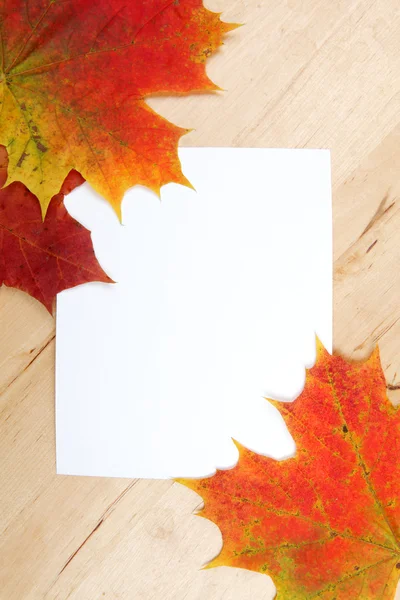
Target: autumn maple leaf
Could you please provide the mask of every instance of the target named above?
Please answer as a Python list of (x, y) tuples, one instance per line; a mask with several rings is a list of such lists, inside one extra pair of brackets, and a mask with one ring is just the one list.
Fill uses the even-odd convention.
[[(100, 266), (95, 256), (89, 231), (68, 214), (63, 202), (64, 196), (84, 180), (76, 171), (71, 171), (61, 188), (61, 192), (52, 199), (44, 223), (37, 198), (21, 183), (15, 182), (4, 189), (0, 189), (0, 283), (26, 292), (40, 301), (51, 312), (55, 296), (60, 291), (90, 281), (112, 282)], [(0, 187), (7, 178), (7, 154), (4, 147), (0, 147)]]
[(145, 97), (155, 93), (176, 93), (218, 89), (205, 74), (205, 60), (222, 42), (223, 34), (236, 26), (220, 22), (219, 15), (203, 8), (202, 0), (52, 0), (8, 0), (0, 6), (1, 60), (0, 83), (0, 142), (7, 147), (10, 161), (7, 184), (20, 180), (38, 197), (44, 214), (52, 197), (57, 194), (70, 169), (75, 169), (102, 195), (108, 199), (118, 213), (124, 192), (134, 184), (143, 184), (157, 191), (167, 182), (188, 183), (182, 173), (177, 153), (177, 142), (184, 131), (154, 113), (145, 102)]
[(307, 372), (305, 389), (294, 403), (273, 403), (279, 410), (296, 442), (297, 450), (293, 458), (281, 461), (260, 456), (238, 445), (240, 458), (237, 466), (203, 480), (178, 480), (200, 494), (206, 503), (201, 515), (211, 520), (221, 528), (224, 546), (221, 553), (209, 566), (213, 567), (226, 565), (248, 569), (270, 575), (276, 585), (278, 598), (289, 600), (373, 600), (393, 600), (400, 572), (399, 526), (400, 522), (399, 434), (400, 414), (387, 400), (385, 381), (377, 348), (365, 363), (350, 363), (338, 356), (331, 356), (319, 344), (316, 365)]

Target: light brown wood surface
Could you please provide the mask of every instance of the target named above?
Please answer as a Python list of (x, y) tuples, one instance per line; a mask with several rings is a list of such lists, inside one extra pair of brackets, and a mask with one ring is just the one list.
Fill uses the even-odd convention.
[[(225, 46), (209, 63), (208, 73), (226, 92), (212, 95), (201, 94), (187, 98), (154, 98), (148, 103), (179, 125), (197, 128), (182, 141), (187, 145), (331, 148), (332, 152), (334, 219), (334, 347), (350, 357), (364, 358), (378, 341), (392, 401), (400, 401), (400, 326), (400, 36), (400, 4), (391, 0), (208, 0), (208, 8), (223, 12), (224, 19), (247, 24), (227, 37)], [(54, 415), (54, 321), (40, 304), (17, 290), (0, 288), (0, 600), (101, 600), (268, 600), (274, 596), (274, 587), (268, 576), (229, 568), (202, 571), (200, 567), (217, 554), (223, 542), (216, 526), (191, 514), (202, 502), (194, 493), (169, 481), (152, 481), (55, 476)]]

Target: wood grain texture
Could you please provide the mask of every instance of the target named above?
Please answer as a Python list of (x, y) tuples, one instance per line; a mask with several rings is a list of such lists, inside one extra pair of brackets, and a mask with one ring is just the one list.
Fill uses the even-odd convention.
[[(294, 147), (322, 147), (332, 149), (334, 208), (334, 254), (335, 266), (334, 347), (349, 356), (365, 358), (375, 343), (380, 344), (389, 393), (394, 402), (400, 401), (400, 247), (398, 236), (400, 225), (400, 5), (393, 0), (281, 0), (208, 0), (208, 8), (222, 12), (225, 20), (244, 22), (245, 26), (230, 35), (220, 53), (210, 60), (209, 74), (226, 92), (185, 98), (153, 98), (148, 103), (179, 125), (197, 128), (183, 139), (183, 145)], [(202, 502), (196, 494), (168, 481), (157, 481), (64, 477), (55, 475), (54, 420), (54, 323), (44, 308), (25, 294), (2, 287), (0, 291), (0, 434), (0, 600), (117, 600), (271, 600), (275, 587), (267, 576), (226, 568), (202, 571), (201, 566), (216, 555), (221, 545), (221, 535), (214, 525), (191, 514)]]

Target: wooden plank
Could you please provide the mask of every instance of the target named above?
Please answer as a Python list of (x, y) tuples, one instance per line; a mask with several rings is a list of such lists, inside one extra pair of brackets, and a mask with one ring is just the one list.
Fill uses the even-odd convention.
[(375, 345), (379, 343), (384, 368), (388, 385), (388, 395), (394, 403), (400, 402), (400, 246), (398, 240), (400, 217), (400, 181), (397, 175), (400, 168), (400, 126), (397, 126), (361, 164), (336, 192), (335, 213), (335, 270), (334, 289), (335, 293), (334, 336), (336, 349), (355, 359), (367, 358)]
[(41, 304), (26, 294), (14, 289), (3, 286), (0, 289), (0, 334), (1, 338), (0, 353), (0, 395), (19, 374), (34, 360), (45, 346), (55, 337), (55, 321)]

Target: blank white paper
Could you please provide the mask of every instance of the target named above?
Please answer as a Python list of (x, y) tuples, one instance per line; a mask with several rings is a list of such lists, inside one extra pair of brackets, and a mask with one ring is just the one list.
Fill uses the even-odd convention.
[(125, 194), (122, 226), (110, 206), (85, 183), (65, 199), (70, 214), (92, 231), (93, 247), (102, 266), (117, 284), (90, 283), (60, 293), (57, 300), (56, 408), (57, 472), (64, 474), (154, 478), (205, 476), (236, 464), (238, 454), (232, 438), (259, 453), (281, 458), (294, 453), (294, 444), (278, 412), (264, 398), (292, 400), (303, 390), (305, 371), (315, 360), (315, 333), (330, 351), (332, 344), (332, 236), (330, 154), (324, 150), (239, 149), (227, 148), (189, 148), (179, 150), (183, 169), (196, 191), (172, 183), (162, 188), (161, 199), (139, 186)]

